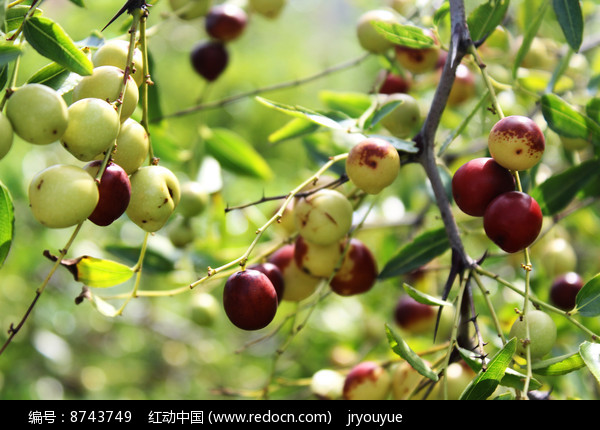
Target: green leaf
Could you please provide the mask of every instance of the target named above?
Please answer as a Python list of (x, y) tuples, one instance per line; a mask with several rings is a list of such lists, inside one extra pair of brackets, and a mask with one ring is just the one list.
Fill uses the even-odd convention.
[(85, 76), (92, 74), (93, 66), (91, 61), (74, 43), (61, 26), (48, 18), (42, 17), (31, 17), (25, 21), (23, 30), (25, 38), (34, 49), (43, 56), (63, 66), (69, 70), (80, 75)]
[(570, 47), (576, 52), (578, 52), (583, 39), (584, 21), (579, 0), (553, 0), (553, 6), (556, 16), (566, 40)]
[(525, 31), (521, 45), (517, 52), (514, 64), (513, 63), (512, 77), (516, 78), (519, 67), (525, 57), (531, 46), (531, 44), (537, 33), (543, 20), (545, 13), (549, 5), (549, 2), (544, 2), (541, 8), (536, 13), (534, 18), (529, 24)]
[(83, 0), (71, 0), (69, 1), (76, 5), (80, 7), (85, 7), (85, 4)]
[[(524, 389), (524, 382), (526, 375), (513, 369), (508, 367), (500, 382), (500, 385), (520, 390)], [(463, 348), (459, 348), (459, 352), (464, 360), (472, 370), (479, 372), (482, 368), (481, 359), (477, 356), (475, 352), (467, 350)], [(541, 387), (542, 383), (532, 377), (529, 384), (529, 389), (535, 390)], [(489, 362), (489, 359), (485, 359), (486, 367)]]
[(118, 316), (118, 312), (116, 308), (111, 304), (98, 297), (95, 295), (91, 295), (90, 300), (93, 306), (103, 315), (109, 317), (114, 317)]
[(249, 142), (236, 133), (228, 129), (203, 127), (201, 133), (206, 145), (207, 152), (210, 154), (226, 169), (241, 175), (249, 176), (264, 180), (269, 180), (273, 178), (273, 173), (268, 164)]
[(452, 307), (453, 305), (451, 302), (445, 301), (429, 295), (424, 293), (405, 283), (404, 282), (403, 287), (407, 294), (413, 298), (418, 302), (423, 304), (435, 306), (448, 306)]
[(39, 70), (32, 76), (28, 79), (27, 83), (34, 83), (43, 84), (55, 90), (58, 90), (70, 76), (71, 72), (64, 67), (56, 63), (50, 63)]
[(531, 190), (530, 194), (539, 204), (543, 214), (546, 216), (554, 215), (566, 207), (575, 198), (576, 194), (586, 186), (591, 181), (596, 179), (600, 174), (600, 160), (592, 159), (570, 168), (563, 172), (552, 176), (536, 187)]
[(325, 127), (333, 129), (348, 129), (348, 124), (347, 123), (350, 118), (346, 115), (340, 112), (334, 112), (324, 113), (298, 106), (292, 106), (272, 101), (267, 100), (261, 97), (255, 98), (261, 103), (266, 106), (296, 118), (303, 118)]
[(598, 274), (584, 284), (584, 285), (578, 293), (576, 297), (576, 311), (581, 315), (585, 317), (595, 317), (600, 315), (600, 274)]
[(587, 116), (579, 112), (567, 102), (555, 94), (548, 93), (542, 96), (541, 101), (541, 107), (543, 115), (550, 128), (558, 134), (563, 136), (575, 138), (589, 139), (596, 144), (600, 144), (600, 125)]
[(546, 376), (554, 376), (567, 374), (577, 370), (585, 366), (583, 359), (579, 353), (573, 353), (558, 357), (554, 357), (550, 359), (537, 362), (532, 365), (532, 370), (534, 373)]
[(490, 361), (485, 372), (480, 372), (476, 378), (466, 387), (461, 396), (460, 400), (485, 400), (494, 392), (502, 380), (516, 350), (517, 342), (517, 338), (513, 338), (499, 351), (498, 351)]
[(439, 228), (433, 230), (427, 231), (418, 236), (411, 242), (405, 245), (385, 266), (379, 275), (380, 280), (396, 276), (410, 272), (422, 266), (449, 249), (450, 244), (444, 228)]
[(2, 65), (4, 66), (0, 66), (0, 90), (2, 90), (5, 88), (6, 84), (8, 81), (8, 65)]
[(434, 381), (439, 380), (437, 373), (432, 370), (424, 360), (413, 351), (403, 339), (395, 334), (387, 323), (385, 326), (388, 342), (392, 351), (405, 360), (416, 370), (422, 375)]
[(272, 143), (276, 143), (310, 134), (318, 130), (320, 126), (317, 124), (307, 119), (301, 118), (294, 118), (279, 129), (269, 135), (268, 140)]
[(600, 344), (588, 342), (585, 342), (580, 345), (579, 351), (586, 365), (592, 374), (600, 384)]
[(133, 276), (134, 272), (131, 268), (123, 264), (114, 261), (88, 256), (84, 256), (74, 259), (63, 259), (60, 264), (67, 268), (73, 275), (75, 280), (89, 287), (104, 288), (115, 286), (123, 283), (127, 281)]
[(342, 112), (352, 118), (357, 118), (367, 109), (371, 106), (372, 102), (371, 98), (368, 94), (355, 92), (341, 92), (326, 90), (319, 92), (319, 98), (328, 108), (338, 112)]
[(430, 48), (434, 46), (435, 42), (433, 38), (425, 33), (423, 29), (417, 26), (385, 22), (373, 22), (374, 28), (388, 40), (397, 45), (404, 46), (410, 48), (418, 48), (416, 49)]
[(467, 21), (472, 40), (478, 41), (489, 35), (503, 20), (510, 2), (509, 0), (489, 0), (488, 2), (480, 5), (473, 11), (469, 15)]
[(0, 181), (0, 267), (2, 266), (10, 250), (14, 234), (14, 207), (11, 195), (8, 189)]
[[(31, 7), (24, 5), (16, 5), (6, 10), (5, 22), (6, 24), (6, 33), (10, 33), (20, 27), (25, 17), (30, 11)], [(41, 16), (42, 12), (40, 9), (36, 9), (31, 16)]]
[(13, 61), (22, 54), (22, 50), (17, 46), (7, 43), (0, 43), (0, 66), (5, 65)]

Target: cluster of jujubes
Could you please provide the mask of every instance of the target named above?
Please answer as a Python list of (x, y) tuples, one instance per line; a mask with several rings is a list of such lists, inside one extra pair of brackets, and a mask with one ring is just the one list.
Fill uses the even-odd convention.
[(190, 56), (191, 65), (196, 72), (208, 82), (214, 81), (221, 76), (228, 66), (230, 57), (228, 48), (228, 44), (240, 38), (244, 33), (249, 21), (250, 14), (255, 13), (271, 20), (279, 16), (287, 0), (250, 0), (245, 8), (231, 2), (213, 5), (211, 0), (172, 0), (171, 5), (174, 11), (180, 18), (188, 20), (202, 17), (204, 21), (204, 29), (208, 38), (197, 43), (192, 49)]
[(62, 95), (47, 86), (39, 84), (26, 84), (12, 91), (6, 105), (6, 120), (1, 123), (26, 141), (38, 145), (47, 145), (58, 141), (77, 161), (87, 163), (79, 167), (75, 162), (49, 166), (34, 176), (29, 186), (29, 202), (34, 217), (48, 228), (65, 228), (79, 224), (87, 219), (100, 226), (108, 226), (126, 212), (129, 218), (144, 230), (154, 233), (165, 224), (179, 200), (179, 183), (174, 174), (165, 167), (155, 165), (141, 166), (148, 159), (149, 143), (145, 128), (131, 117), (138, 103), (140, 85), (144, 82), (141, 52), (135, 47), (131, 63), (127, 64), (130, 43), (118, 40), (108, 40), (99, 47), (92, 58), (93, 70), (91, 75), (83, 77), (72, 90), (72, 102), (68, 106)]
[[(323, 188), (316, 182), (303, 190), (283, 215), (282, 223), (287, 224), (290, 232), (297, 233), (295, 241), (282, 246), (269, 256), (267, 262), (252, 266), (231, 276), (225, 285), (224, 302), (226, 312), (232, 322), (239, 327), (251, 330), (264, 327), (263, 323), (272, 320), (276, 307), (272, 303), (284, 301), (299, 302), (313, 295), (322, 281), (326, 280), (331, 290), (342, 297), (366, 293), (375, 285), (378, 272), (376, 260), (369, 248), (359, 239), (348, 236), (352, 226), (354, 209), (347, 197), (340, 191), (327, 187)], [(398, 175), (400, 164), (397, 150), (388, 142), (382, 139), (368, 138), (353, 147), (347, 159), (346, 170), (351, 181), (356, 187), (368, 194), (377, 194), (392, 183)], [(263, 297), (266, 307), (255, 306), (251, 313), (241, 296)], [(266, 276), (258, 276), (253, 271), (262, 271)], [(246, 303), (253, 303), (249, 298)]]
[(467, 214), (478, 217), (483, 217), (483, 226), (487, 236), (505, 252), (512, 253), (520, 251), (531, 245), (537, 238), (541, 230), (543, 218), (539, 204), (529, 195), (516, 189), (514, 174), (519, 171), (529, 169), (539, 162), (545, 149), (545, 139), (543, 133), (533, 120), (522, 116), (508, 116), (497, 122), (492, 129), (488, 138), (488, 146), (491, 158), (478, 158), (465, 163), (455, 173), (452, 180), (452, 193), (457, 206)]

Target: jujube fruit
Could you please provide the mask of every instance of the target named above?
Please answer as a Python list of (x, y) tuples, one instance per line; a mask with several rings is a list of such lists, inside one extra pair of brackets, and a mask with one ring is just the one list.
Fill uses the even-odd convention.
[(264, 262), (260, 263), (255, 263), (248, 266), (247, 269), (257, 270), (263, 273), (268, 277), (276, 291), (279, 304), (283, 298), (283, 294), (285, 287), (285, 282), (281, 271), (278, 266), (270, 262)]
[[(111, 224), (122, 215), (124, 214), (129, 204), (131, 195), (131, 186), (129, 178), (126, 172), (119, 166), (113, 163), (108, 163), (101, 177), (98, 187), (99, 195), (99, 199), (96, 207), (88, 219), (98, 226), (106, 226)], [(91, 176), (96, 177), (98, 173), (102, 163), (101, 161), (92, 161), (83, 167)]]
[(381, 54), (388, 50), (393, 46), (392, 42), (385, 38), (385, 36), (378, 32), (373, 24), (378, 22), (393, 23), (397, 22), (396, 16), (391, 11), (383, 10), (370, 10), (360, 16), (357, 23), (356, 32), (359, 43), (363, 49), (372, 53)]
[(283, 246), (269, 256), (268, 261), (278, 267), (282, 274), (284, 281), (284, 288), (282, 300), (296, 302), (306, 299), (314, 293), (321, 282), (320, 278), (314, 277), (306, 273), (299, 268), (295, 262), (294, 257), (295, 244), (288, 244)]
[(424, 333), (428, 331), (432, 331), (434, 327), (436, 318), (436, 308), (430, 305), (420, 303), (410, 296), (404, 294), (398, 301), (394, 310), (394, 319), (397, 325), (408, 332), (418, 334)]
[(329, 189), (322, 189), (301, 199), (295, 204), (294, 213), (296, 227), (305, 240), (321, 245), (328, 245), (336, 242), (343, 238), (348, 232), (352, 224), (353, 209), (351, 204), (347, 198), (341, 193), (335, 190)]
[(451, 182), (453, 198), (459, 208), (468, 215), (479, 217), (484, 215), (486, 209), (490, 202), (499, 195), (506, 192), (515, 190), (515, 181), (513, 175), (505, 168), (499, 165), (494, 159), (487, 157), (481, 157), (469, 161), (462, 165), (454, 174)]
[(193, 69), (201, 76), (209, 82), (215, 81), (225, 70), (229, 62), (229, 54), (227, 49), (223, 43), (219, 41), (203, 41), (196, 44), (192, 49), (190, 55), (190, 59)]
[(130, 203), (126, 211), (127, 216), (137, 225), (144, 230), (148, 232), (154, 232), (160, 230), (171, 216), (180, 199), (180, 187), (178, 179), (170, 170), (165, 167), (157, 165), (143, 166), (130, 176), (131, 188), (131, 196)]
[(330, 244), (324, 245), (315, 244), (305, 240), (302, 236), (298, 236), (295, 242), (294, 259), (299, 268), (313, 276), (327, 278), (332, 274), (341, 258), (343, 245), (337, 241)]
[(488, 136), (488, 146), (491, 156), (501, 165), (509, 170), (520, 171), (529, 169), (539, 162), (545, 150), (545, 138), (542, 131), (536, 123), (528, 117), (516, 115), (512, 115), (499, 120), (493, 127)]
[(94, 67), (104, 66), (108, 65), (117, 67), (124, 71), (127, 65), (130, 68), (129, 73), (133, 78), (139, 88), (144, 83), (143, 68), (143, 55), (140, 49), (136, 47), (133, 52), (132, 63), (128, 65), (127, 60), (129, 48), (129, 40), (113, 39), (107, 41), (102, 45), (98, 49), (93, 55), (92, 60)]
[(502, 194), (495, 198), (486, 209), (483, 218), (484, 229), (487, 236), (497, 245), (507, 253), (512, 253), (520, 251), (526, 248), (534, 242), (540, 233), (543, 221), (543, 216), (538, 203), (528, 194), (518, 191), (512, 191)]
[(59, 140), (67, 128), (68, 122), (68, 107), (62, 96), (49, 87), (41, 84), (27, 84), (18, 88), (11, 94), (6, 103), (6, 116), (10, 120), (14, 132), (25, 141), (39, 145), (46, 145)]
[(388, 104), (398, 104), (394, 107), (381, 118), (380, 123), (385, 128), (394, 136), (403, 139), (411, 137), (417, 132), (421, 124), (421, 114), (419, 106), (415, 98), (408, 94), (400, 93), (396, 93), (381, 97), (381, 105), (383, 109)]
[(85, 98), (72, 103), (68, 108), (69, 119), (67, 128), (61, 138), (61, 143), (65, 149), (80, 161), (89, 161), (108, 149), (115, 141), (119, 132), (120, 124), (119, 116), (113, 105), (97, 98)]
[(143, 126), (132, 118), (129, 118), (122, 122), (117, 139), (116, 150), (113, 157), (113, 162), (119, 165), (130, 175), (143, 165), (144, 161), (147, 159), (150, 146), (148, 134)]
[(360, 142), (352, 147), (346, 160), (346, 172), (351, 182), (366, 193), (371, 194), (377, 194), (394, 182), (398, 175), (400, 170), (400, 158), (398, 152), (392, 144), (381, 138), (369, 138)]
[(584, 285), (584, 282), (581, 276), (575, 272), (568, 272), (556, 277), (551, 284), (549, 296), (551, 303), (560, 309), (567, 311), (575, 308), (576, 304), (576, 298), (578, 293)]
[(73, 102), (86, 98), (97, 98), (112, 103), (116, 102), (121, 95), (122, 103), (120, 117), (121, 121), (123, 121), (131, 116), (136, 109), (139, 99), (139, 90), (132, 76), (129, 74), (125, 87), (124, 94), (120, 93), (125, 74), (123, 70), (115, 66), (108, 66), (100, 66), (93, 69), (92, 75), (83, 77), (73, 89)]
[(376, 362), (370, 361), (365, 361), (354, 366), (346, 376), (343, 388), (343, 398), (346, 400), (385, 400), (389, 395), (391, 388), (392, 380), (388, 371)]
[(246, 27), (248, 19), (245, 11), (237, 5), (231, 4), (220, 4), (211, 7), (205, 17), (205, 28), (207, 33), (212, 37), (222, 42), (230, 42), (240, 37)]
[(5, 114), (0, 114), (0, 159), (4, 158), (10, 150), (12, 146), (14, 138), (14, 132), (11, 124), (9, 120)]
[(434, 70), (438, 62), (440, 52), (439, 43), (433, 33), (430, 30), (426, 29), (422, 32), (433, 39), (433, 46), (422, 48), (415, 48), (406, 46), (398, 45), (395, 46), (395, 53), (398, 63), (405, 69), (413, 74), (421, 74)]
[(92, 214), (99, 200), (99, 191), (95, 180), (87, 171), (79, 167), (65, 164), (57, 164), (43, 170), (34, 176), (29, 185), (29, 202), (31, 210), (34, 216), (40, 223), (49, 228), (65, 228), (74, 226), (84, 221)]
[[(525, 340), (529, 343), (529, 348), (532, 359), (540, 358), (550, 352), (556, 341), (557, 331), (555, 323), (549, 315), (542, 311), (538, 310), (531, 310), (523, 316), (516, 319), (510, 329), (510, 336), (518, 338), (517, 352), (521, 355), (525, 356), (526, 352)], [(529, 339), (526, 335), (527, 324), (529, 324)]]
[(370, 290), (376, 282), (378, 273), (377, 264), (373, 254), (370, 250), (363, 242), (356, 238), (351, 238), (347, 249), (340, 267), (330, 282), (330, 288), (337, 294), (343, 296), (348, 296), (362, 294)]
[(277, 294), (274, 287), (268, 277), (260, 271), (249, 269), (234, 273), (227, 279), (223, 292), (223, 304), (226, 315), (235, 326), (244, 330), (258, 330), (264, 328), (272, 321), (276, 314), (278, 306)]

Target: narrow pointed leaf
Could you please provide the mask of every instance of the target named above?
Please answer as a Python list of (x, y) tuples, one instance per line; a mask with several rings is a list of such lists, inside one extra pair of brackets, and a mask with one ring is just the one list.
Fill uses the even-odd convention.
[(418, 302), (423, 304), (435, 306), (448, 306), (452, 307), (453, 305), (452, 303), (444, 300), (442, 300), (424, 293), (405, 283), (404, 282), (403, 287), (407, 294), (413, 298)]
[[(526, 375), (513, 369), (508, 367), (500, 382), (500, 385), (520, 390), (524, 389), (524, 382)], [(467, 350), (463, 348), (459, 348), (459, 352), (461, 356), (471, 369), (477, 372), (481, 371), (482, 367), (481, 359), (472, 351)], [(542, 386), (541, 382), (534, 378), (531, 378), (529, 385), (529, 389), (534, 390), (538, 389)], [(486, 358), (485, 360), (486, 364), (486, 368), (490, 360)]]
[(208, 152), (226, 169), (241, 175), (249, 176), (264, 180), (269, 180), (273, 177), (273, 173), (269, 166), (262, 156), (255, 150), (253, 146), (242, 137), (233, 131), (221, 128), (211, 128), (204, 127), (201, 131)]
[(575, 353), (566, 355), (558, 357), (554, 357), (548, 360), (541, 361), (533, 364), (532, 367), (532, 371), (537, 374), (547, 376), (552, 376), (563, 375), (578, 370), (583, 367), (585, 367), (585, 362), (579, 353)]
[(85, 76), (92, 74), (93, 66), (91, 61), (76, 45), (60, 25), (48, 18), (42, 17), (31, 17), (25, 21), (23, 30), (25, 38), (30, 45), (43, 56), (63, 66), (69, 70), (80, 75)]
[(529, 50), (532, 42), (538, 31), (543, 20), (546, 11), (550, 3), (545, 1), (535, 15), (533, 20), (529, 24), (525, 31), (521, 45), (518, 49), (513, 67), (512, 74), (513, 78), (516, 78), (519, 67)]
[(469, 14), (467, 21), (472, 40), (478, 41), (489, 35), (503, 20), (510, 3), (510, 0), (489, 0), (488, 2), (480, 5)]
[(0, 182), (0, 267), (2, 266), (10, 250), (14, 234), (14, 208), (11, 195), (8, 189)]
[(114, 317), (118, 316), (118, 312), (116, 308), (111, 304), (100, 298), (94, 295), (93, 295), (90, 300), (93, 306), (103, 315), (109, 317)]
[(600, 175), (600, 160), (592, 159), (572, 167), (561, 173), (552, 176), (538, 186), (531, 190), (530, 194), (539, 204), (543, 214), (547, 216), (553, 215), (566, 207), (574, 199), (578, 192), (586, 187), (592, 180), (596, 180)]
[(7, 43), (0, 43), (0, 66), (5, 65), (13, 61), (22, 54), (22, 50), (17, 46)]
[(394, 44), (407, 47), (420, 49), (434, 47), (434, 39), (425, 33), (422, 28), (411, 25), (405, 25), (396, 23), (380, 22), (374, 22), (373, 25), (377, 31)]
[(543, 115), (549, 127), (559, 135), (574, 138), (590, 139), (593, 143), (600, 144), (600, 126), (586, 115), (579, 112), (567, 102), (555, 94), (549, 94), (542, 95), (541, 102), (541, 107)]
[[(17, 29), (22, 23), (25, 17), (30, 11), (31, 7), (24, 5), (16, 5), (6, 10), (5, 20), (6, 28), (6, 33), (9, 33)], [(37, 9), (33, 12), (32, 16), (36, 17), (41, 15), (42, 13), (41, 9)]]
[(576, 311), (581, 315), (585, 317), (595, 317), (600, 315), (600, 274), (597, 275), (584, 284), (584, 285), (578, 293), (576, 297)]
[(484, 400), (491, 396), (502, 380), (516, 350), (517, 342), (517, 338), (512, 338), (501, 350), (497, 352), (491, 360), (485, 372), (480, 372), (476, 378), (470, 383), (461, 395), (461, 400)]
[(45, 85), (55, 90), (59, 90), (69, 77), (71, 72), (64, 67), (56, 63), (50, 63), (38, 71), (28, 79), (27, 83), (36, 83)]
[(325, 90), (319, 93), (320, 100), (330, 109), (344, 113), (353, 118), (359, 117), (365, 110), (369, 108), (372, 102), (371, 97), (367, 94), (363, 93), (343, 92)]
[(558, 21), (567, 42), (574, 52), (578, 52), (582, 42), (583, 38), (584, 22), (580, 2), (577, 0), (553, 0), (553, 8)]
[(261, 97), (256, 97), (257, 101), (266, 106), (296, 118), (300, 118), (307, 119), (315, 123), (331, 129), (344, 129), (348, 128), (347, 122), (350, 118), (342, 112), (332, 111), (334, 112), (320, 112), (299, 106), (292, 106), (268, 100)]
[(407, 273), (422, 266), (449, 249), (449, 242), (444, 228), (437, 229), (428, 231), (418, 236), (411, 242), (405, 245), (385, 266), (379, 275), (380, 279), (388, 278)]
[(396, 335), (390, 327), (386, 323), (386, 332), (389, 345), (392, 350), (399, 356), (405, 360), (416, 370), (422, 375), (434, 381), (439, 380), (437, 373), (432, 370), (423, 359), (414, 352), (403, 339)]
[(133, 276), (134, 272), (131, 268), (123, 264), (109, 260), (97, 258), (89, 256), (84, 256), (74, 259), (65, 259), (60, 263), (73, 274), (75, 280), (89, 287), (103, 288), (115, 286), (124, 283)]
[(584, 342), (584, 343), (580, 345), (580, 354), (589, 370), (600, 384), (600, 344), (588, 342)]
[(314, 132), (318, 130), (320, 126), (317, 124), (307, 119), (301, 118), (294, 118), (283, 126), (269, 135), (269, 142), (274, 143), (278, 143), (287, 140), (303, 136)]

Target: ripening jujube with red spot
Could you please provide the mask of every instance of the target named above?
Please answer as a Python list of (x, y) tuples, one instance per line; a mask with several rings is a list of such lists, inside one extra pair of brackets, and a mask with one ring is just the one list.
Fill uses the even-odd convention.
[(520, 171), (529, 169), (539, 162), (545, 150), (545, 137), (539, 126), (531, 119), (524, 116), (515, 115), (508, 116), (498, 121), (493, 127), (488, 136), (488, 148), (492, 157), (501, 165), (509, 170)]
[(348, 296), (365, 293), (370, 290), (375, 284), (377, 279), (378, 273), (377, 263), (373, 254), (369, 248), (361, 241), (355, 238), (351, 238), (340, 268), (330, 282), (330, 288), (337, 294), (343, 296)]
[(355, 145), (350, 151), (346, 163), (346, 173), (353, 184), (364, 191), (369, 194), (378, 194), (386, 187), (392, 184), (398, 175), (400, 168), (400, 158), (398, 152), (390, 142), (380, 138), (368, 138)]

